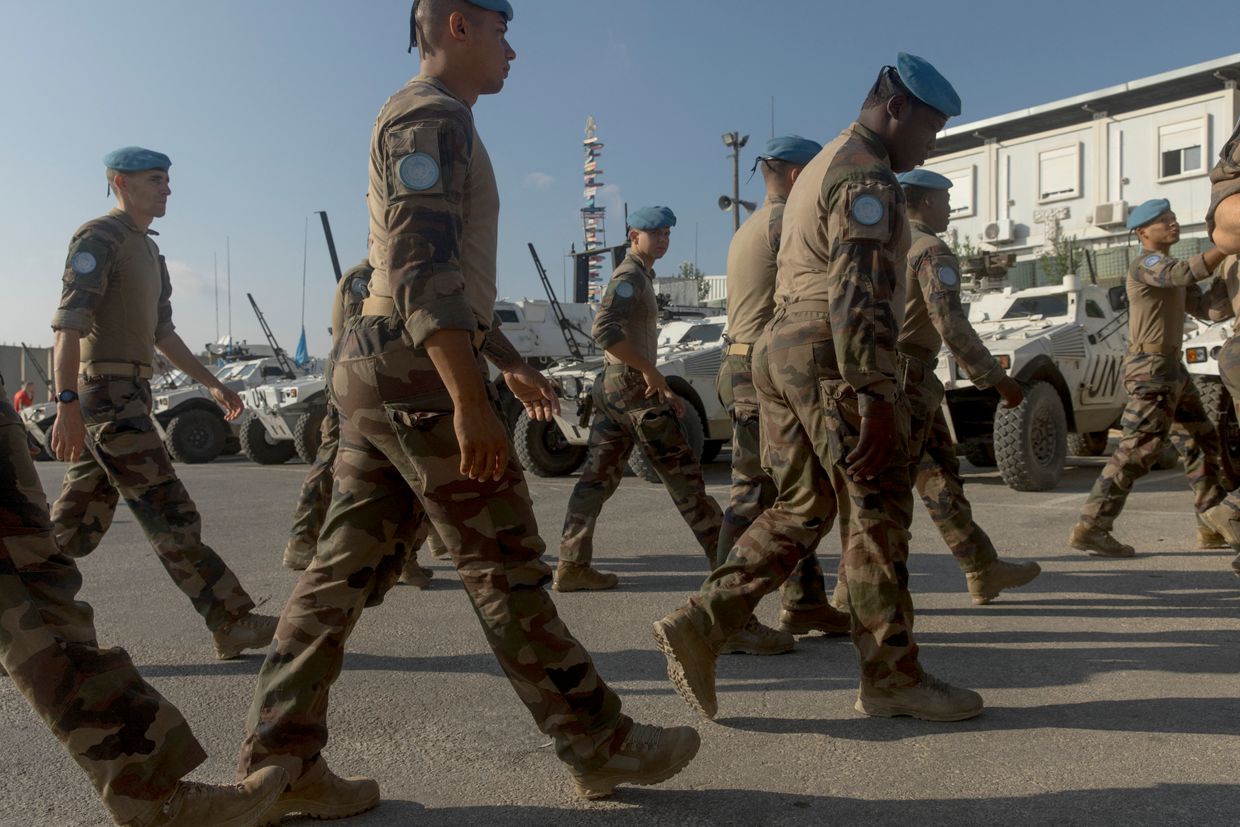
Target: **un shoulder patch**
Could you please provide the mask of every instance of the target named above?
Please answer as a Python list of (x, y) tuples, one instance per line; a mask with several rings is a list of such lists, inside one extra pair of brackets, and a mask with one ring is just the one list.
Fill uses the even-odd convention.
[(622, 281), (617, 284), (615, 293), (618, 297), (627, 299), (632, 297), (635, 292), (633, 285), (626, 281)]
[(403, 157), (398, 164), (398, 172), (401, 182), (412, 191), (419, 192), (430, 190), (440, 179), (440, 169), (436, 160), (427, 153), (415, 152)]
[(1152, 268), (1156, 266), (1161, 262), (1162, 258), (1161, 254), (1152, 254), (1143, 259), (1142, 265), (1148, 268)]
[(854, 202), (852, 208), (852, 217), (860, 224), (864, 226), (873, 226), (883, 219), (885, 212), (884, 204), (875, 196), (867, 194), (859, 196)]
[(87, 275), (93, 273), (97, 267), (97, 259), (92, 253), (85, 251), (79, 251), (71, 258), (71, 266), (74, 272), (79, 275)]
[(956, 271), (951, 267), (946, 265), (939, 268), (937, 275), (939, 281), (946, 287), (954, 287), (958, 285), (959, 281), (959, 277)]

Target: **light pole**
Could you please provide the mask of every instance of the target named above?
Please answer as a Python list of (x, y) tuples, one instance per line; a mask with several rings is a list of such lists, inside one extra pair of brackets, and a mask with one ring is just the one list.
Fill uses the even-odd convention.
[(722, 137), (724, 145), (732, 150), (731, 156), (733, 163), (733, 185), (731, 197), (725, 195), (720, 197), (718, 203), (721, 209), (725, 211), (733, 210), (733, 228), (734, 232), (740, 228), (740, 209), (742, 205), (751, 212), (756, 209), (756, 205), (751, 202), (741, 201), (739, 193), (739, 182), (740, 150), (747, 144), (749, 137), (738, 132), (727, 132)]

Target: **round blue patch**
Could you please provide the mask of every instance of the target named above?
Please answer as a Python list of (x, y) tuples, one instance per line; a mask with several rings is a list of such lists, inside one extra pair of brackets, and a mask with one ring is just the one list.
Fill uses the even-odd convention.
[(852, 209), (852, 217), (859, 223), (865, 226), (873, 226), (883, 219), (886, 212), (882, 202), (875, 196), (866, 194), (859, 197), (854, 201)]
[(949, 266), (941, 266), (938, 271), (938, 279), (945, 287), (955, 287), (959, 281), (959, 276), (953, 268)]
[(1162, 256), (1159, 254), (1151, 254), (1144, 259), (1142, 263), (1145, 267), (1150, 268), (1154, 267), (1162, 260)]
[(403, 157), (398, 164), (398, 172), (401, 182), (411, 190), (419, 192), (431, 189), (440, 180), (440, 170), (437, 161), (427, 153), (416, 152)]
[(73, 256), (71, 260), (71, 266), (75, 273), (82, 275), (93, 273), (97, 266), (97, 261), (94, 255), (85, 251), (80, 251)]
[(621, 298), (631, 298), (635, 293), (633, 285), (628, 282), (621, 282), (617, 285), (615, 293)]

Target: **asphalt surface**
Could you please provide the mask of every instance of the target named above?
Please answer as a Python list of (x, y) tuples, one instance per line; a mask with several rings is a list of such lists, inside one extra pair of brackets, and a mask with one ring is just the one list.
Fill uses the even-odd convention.
[[(1240, 583), (1229, 569), (1229, 552), (1196, 550), (1191, 498), (1180, 471), (1155, 472), (1140, 482), (1115, 533), (1138, 548), (1136, 559), (1098, 560), (1068, 548), (1065, 539), (1102, 461), (1089, 459), (1068, 470), (1058, 491), (1016, 494), (993, 471), (969, 473), (977, 516), (1005, 557), (1040, 560), (1043, 576), (990, 606), (972, 607), (959, 571), (920, 505), (915, 518), (911, 569), (923, 663), (933, 674), (982, 691), (988, 709), (976, 720), (954, 724), (864, 718), (852, 710), (858, 672), (849, 641), (802, 638), (795, 653), (774, 657), (724, 656), (719, 667), (720, 714), (716, 723), (700, 721), (673, 691), (650, 633), (651, 623), (677, 606), (701, 582), (706, 564), (662, 488), (627, 477), (598, 524), (596, 563), (622, 576), (620, 590), (555, 596), (559, 609), (638, 721), (698, 725), (704, 744), (694, 764), (660, 787), (624, 789), (608, 802), (578, 802), (566, 773), (497, 668), (465, 596), (448, 565), (434, 560), (434, 587), (425, 593), (402, 587), (360, 621), (331, 701), (328, 760), (339, 773), (372, 775), (381, 783), (385, 802), (374, 812), (343, 823), (360, 825), (866, 824), (1235, 824), (1240, 822)], [(161, 567), (124, 506), (100, 549), (81, 563), (102, 642), (124, 645), (150, 681), (183, 710), (211, 757), (192, 778), (212, 782), (230, 781), (261, 657), (216, 663), (205, 627)], [(205, 535), (269, 612), (277, 612), (297, 578), (278, 563), (304, 466), (261, 467), (235, 459), (180, 469), (205, 518)], [(0, 689), (0, 825), (92, 825), (109, 823), (85, 778), (6, 680)], [(573, 480), (531, 479), (543, 538), (554, 541)], [(709, 470), (710, 493), (726, 499), (727, 466), (715, 463)], [(47, 491), (57, 491), (64, 466), (50, 462), (39, 467)], [(779, 606), (772, 596), (758, 610), (771, 623)], [(821, 551), (833, 560), (839, 549), (833, 537)]]

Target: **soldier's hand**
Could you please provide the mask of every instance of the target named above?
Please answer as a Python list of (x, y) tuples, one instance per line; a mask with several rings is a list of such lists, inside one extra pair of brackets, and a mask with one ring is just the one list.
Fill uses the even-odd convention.
[(560, 411), (560, 405), (553, 383), (541, 373), (528, 364), (523, 363), (520, 367), (503, 373), (505, 382), (516, 398), (521, 401), (529, 417), (536, 421), (551, 421)]
[(509, 441), (507, 432), (489, 404), (474, 406), (457, 406), (453, 418), (454, 428), (461, 452), (460, 473), (468, 478), (479, 481), (493, 480), (497, 481), (502, 477), (509, 460)]
[(1023, 389), (1019, 383), (1009, 376), (1006, 376), (994, 386), (1002, 398), (1004, 408), (1014, 408), (1020, 405), (1024, 397)]
[(81, 457), (84, 450), (86, 431), (79, 403), (58, 404), (57, 415), (52, 428), (51, 441), (52, 453), (59, 460), (66, 462), (75, 462)]
[(236, 392), (221, 384), (210, 388), (210, 392), (215, 401), (224, 409), (226, 421), (233, 421), (243, 412), (244, 406), (242, 399)]
[(647, 386), (644, 396), (648, 398), (658, 396), (661, 402), (671, 405), (677, 417), (681, 418), (684, 414), (683, 402), (680, 398), (670, 387), (665, 377), (656, 369), (652, 368), (649, 372), (643, 373)]
[(898, 437), (893, 407), (889, 406), (872, 406), (871, 412), (861, 418), (860, 434), (857, 446), (845, 458), (848, 465), (846, 472), (847, 476), (855, 481), (866, 481), (875, 477), (888, 466), (895, 450)]

